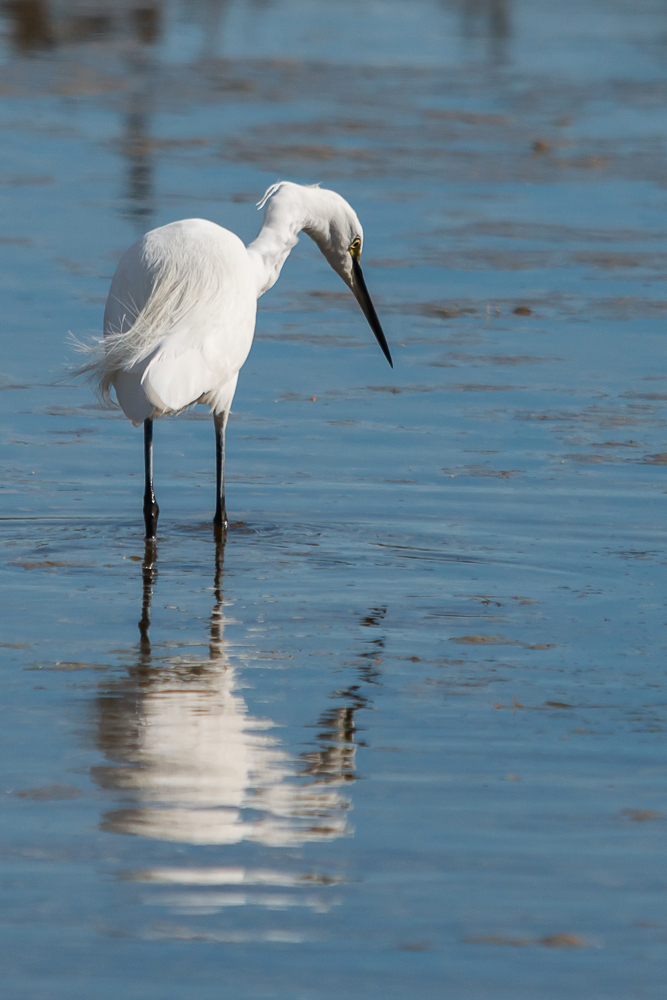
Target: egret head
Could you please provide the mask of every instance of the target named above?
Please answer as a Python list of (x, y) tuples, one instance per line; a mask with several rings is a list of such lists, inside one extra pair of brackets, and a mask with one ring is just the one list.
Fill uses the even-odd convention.
[(282, 202), (281, 208), (300, 221), (299, 228), (312, 238), (331, 266), (351, 290), (358, 302), (389, 364), (393, 369), (393, 363), (387, 342), (364, 280), (360, 260), (363, 244), (363, 229), (355, 212), (343, 197), (333, 191), (316, 187), (309, 187), (281, 181), (266, 193), (260, 207), (269, 199)]

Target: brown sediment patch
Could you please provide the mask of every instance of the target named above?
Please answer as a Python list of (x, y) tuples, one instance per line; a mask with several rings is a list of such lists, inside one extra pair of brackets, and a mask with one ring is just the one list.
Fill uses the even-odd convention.
[(450, 383), (439, 386), (440, 390), (445, 390), (457, 392), (489, 392), (522, 391), (529, 387), (519, 385), (470, 383)]
[(542, 946), (550, 948), (576, 949), (588, 947), (588, 943), (582, 938), (576, 935), (567, 933), (561, 933), (543, 937), (537, 942)]
[(664, 814), (661, 812), (645, 809), (640, 809), (626, 808), (620, 811), (624, 817), (635, 822), (644, 822), (664, 819)]
[(630, 390), (621, 394), (620, 398), (627, 399), (631, 399), (647, 401), (667, 401), (667, 393), (642, 393)]
[(40, 667), (40, 669), (45, 669), (49, 671), (67, 672), (71, 672), (83, 670), (91, 670), (100, 671), (109, 669), (109, 665), (93, 662), (71, 661), (58, 661), (47, 667)]
[(364, 391), (383, 393), (387, 393), (395, 395), (401, 394), (405, 392), (416, 393), (428, 393), (438, 391), (445, 387), (441, 386), (417, 385), (413, 384), (406, 386), (367, 386), (363, 387)]
[(326, 886), (344, 884), (349, 880), (341, 876), (328, 876), (317, 873), (309, 873), (297, 877), (296, 882), (300, 884), (309, 884)]
[[(323, 144), (305, 143), (301, 144), (264, 146), (251, 147), (245, 146), (225, 150), (224, 158), (238, 160), (245, 162), (265, 163), (301, 160), (316, 162), (328, 161), (343, 153), (332, 146)], [(344, 155), (349, 158), (354, 152), (350, 150), (345, 150)], [(357, 151), (357, 156), (361, 153), (367, 154), (363, 151)]]
[(581, 251), (573, 252), (569, 249), (519, 249), (512, 247), (478, 247), (470, 246), (456, 250), (433, 248), (424, 250), (420, 261), (427, 265), (449, 269), (513, 271), (570, 268), (577, 265), (605, 269), (628, 269), (645, 268), (663, 272), (667, 267), (667, 255), (660, 253), (604, 253), (593, 251)]
[(456, 596), (464, 597), (470, 600), (478, 602), (485, 606), (493, 604), (500, 608), (507, 600), (515, 601), (522, 605), (531, 605), (541, 603), (527, 597), (519, 595), (514, 595), (507, 597), (503, 597), (490, 595), (468, 594), (461, 594)]
[(597, 310), (601, 318), (608, 318), (621, 321), (642, 318), (662, 317), (667, 311), (667, 301), (641, 299), (634, 296), (623, 296), (606, 299), (591, 300), (589, 307)]
[(455, 318), (466, 315), (472, 315), (476, 314), (478, 310), (472, 307), (458, 307), (455, 305), (443, 305), (436, 303), (428, 303), (410, 308), (405, 311), (413, 311), (418, 314), (425, 315), (430, 317), (446, 319)]
[(347, 305), (351, 302), (356, 306), (353, 300), (347, 292), (334, 292), (326, 290), (312, 290), (305, 293), (305, 297), (325, 301), (330, 303)]
[(485, 114), (443, 109), (429, 109), (424, 112), (424, 117), (432, 119), (452, 121), (468, 125), (506, 125), (511, 124), (512, 119), (505, 115), (497, 114)]
[(614, 463), (628, 460), (618, 458), (611, 454), (595, 454), (573, 453), (571, 454), (565, 454), (556, 459), (559, 461), (569, 461), (575, 464), (584, 465), (590, 465)]
[[(276, 332), (263, 331), (255, 336), (255, 341), (266, 342), (300, 343), (319, 347), (323, 346), (320, 331), (310, 332), (293, 327), (291, 328), (284, 328)], [(349, 334), (328, 332), (325, 345), (329, 348), (334, 347), (357, 348), (362, 346), (359, 340)], [(208, 419), (207, 415), (201, 419)]]
[(538, 939), (534, 939), (501, 934), (483, 935), (470, 935), (463, 938), (463, 943), (478, 944), (487, 944), (512, 947), (527, 947), (536, 945), (549, 948), (578, 949), (589, 947), (588, 941), (577, 935), (566, 933), (558, 934), (548, 935)]
[(419, 266), (413, 258), (372, 258), (365, 261), (372, 268), (383, 269), (412, 268)]
[(214, 86), (214, 92), (218, 94), (235, 94), (252, 93), (257, 90), (257, 82), (251, 79), (233, 78), (226, 78), (217, 80)]
[(77, 436), (79, 435), (96, 434), (100, 432), (97, 428), (80, 428), (71, 430), (63, 429), (51, 429), (47, 430), (47, 434), (60, 435), (73, 435)]
[(662, 553), (657, 550), (638, 550), (629, 549), (625, 550), (608, 550), (610, 555), (614, 555), (620, 558), (628, 560), (634, 560), (645, 561), (662, 554)]
[(49, 185), (55, 183), (55, 178), (49, 175), (35, 175), (19, 174), (17, 175), (0, 175), (0, 186), (20, 187)]
[(474, 944), (487, 944), (510, 947), (528, 947), (536, 942), (529, 938), (517, 937), (501, 934), (494, 934), (492, 935), (470, 935), (463, 938), (463, 943)]
[(387, 133), (389, 130), (386, 123), (378, 119), (368, 120), (348, 118), (344, 119), (320, 120), (308, 121), (307, 130), (309, 134), (318, 134), (355, 133)]
[(595, 155), (585, 156), (566, 158), (559, 158), (552, 161), (554, 166), (561, 168), (590, 169), (600, 169), (606, 167), (610, 161), (607, 158)]
[[(647, 255), (641, 254), (613, 253), (608, 252), (603, 254), (592, 251), (580, 251), (573, 254), (573, 260), (579, 263), (589, 264), (594, 267), (607, 269), (620, 268), (634, 268), (647, 265)], [(664, 256), (660, 255), (660, 266), (664, 266)], [(655, 259), (651, 256), (650, 261), (655, 264)]]
[(432, 942), (428, 941), (420, 941), (416, 942), (407, 942), (396, 945), (397, 950), (413, 952), (422, 952), (429, 951), (432, 946)]
[[(593, 705), (589, 704), (585, 705), (578, 705), (555, 700), (548, 700), (544, 704), (536, 705), (526, 705), (513, 696), (511, 704), (499, 703), (493, 703), (494, 710), (511, 709), (515, 714), (518, 709), (535, 712), (544, 712), (552, 709), (563, 710), (575, 710), (581, 708), (591, 709), (596, 708), (604, 708), (608, 706)], [(524, 647), (528, 649), (545, 648), (553, 648), (553, 644), (542, 646), (533, 646), (527, 645)], [(591, 732), (591, 730), (581, 729), (574, 730), (574, 732), (582, 733)]]
[(441, 472), (451, 478), (462, 477), (491, 478), (499, 478), (508, 479), (518, 475), (524, 475), (523, 470), (496, 470), (484, 465), (466, 465), (466, 466), (454, 468), (442, 468)]
[(519, 250), (512, 247), (470, 247), (458, 251), (435, 249), (425, 251), (422, 256), (422, 261), (429, 266), (434, 266), (448, 269), (509, 271), (542, 270), (558, 267), (570, 266), (570, 256), (559, 251), (545, 250)]
[(477, 635), (467, 635), (456, 637), (451, 637), (449, 641), (465, 645), (508, 645), (520, 647), (529, 650), (546, 650), (555, 648), (555, 643), (528, 643), (499, 636), (493, 636), (482, 634)]
[(20, 567), (27, 570), (38, 569), (65, 568), (90, 568), (91, 564), (87, 564), (75, 563), (51, 560), (31, 561), (17, 561), (10, 563), (10, 565)]
[(55, 262), (61, 266), (69, 274), (73, 274), (92, 275), (96, 272), (86, 264), (82, 264), (81, 261), (73, 260), (69, 257), (56, 257)]
[[(352, 295), (347, 292), (339, 292), (320, 290), (312, 290), (303, 292), (299, 291), (298, 295), (282, 294), (277, 304), (277, 311), (293, 313), (321, 313), (331, 309), (344, 309), (350, 312), (356, 312), (359, 307)], [(381, 301), (378, 296), (374, 296), (377, 304)], [(387, 311), (383, 303), (383, 312)]]
[(653, 230), (625, 229), (614, 228), (604, 229), (592, 229), (556, 224), (523, 222), (508, 220), (490, 220), (468, 223), (458, 227), (437, 228), (431, 231), (431, 235), (466, 237), (484, 236), (540, 242), (551, 242), (559, 244), (572, 244), (621, 243), (625, 244), (638, 243), (663, 242), (667, 237), (667, 233)]
[(54, 84), (54, 91), (62, 96), (75, 97), (94, 97), (101, 94), (126, 91), (129, 86), (128, 80), (120, 76), (102, 75), (96, 73), (87, 67), (83, 73), (80, 68), (76, 74), (72, 74), (69, 79), (63, 80)]
[(176, 138), (155, 138), (143, 137), (129, 145), (123, 145), (123, 151), (126, 155), (137, 156), (147, 154), (154, 150), (201, 148), (209, 145), (211, 140), (204, 137)]
[(457, 596), (465, 598), (469, 600), (478, 602), (485, 606), (493, 604), (498, 607), (502, 607), (507, 600), (517, 601), (521, 604), (532, 604), (539, 603), (528, 598), (519, 596), (501, 597), (491, 595), (467, 594), (458, 594)]
[[(387, 301), (383, 303), (383, 312), (395, 312), (405, 315), (413, 315), (447, 319), (463, 318), (468, 315), (487, 314), (489, 322), (510, 315), (528, 315), (524, 313), (516, 313), (516, 309), (530, 309), (532, 314), (539, 310), (541, 318), (550, 319), (557, 317), (577, 320), (606, 319), (618, 321), (626, 321), (639, 318), (662, 318), (667, 312), (667, 301), (636, 296), (597, 297), (586, 298), (554, 292), (538, 298), (523, 300), (520, 306), (516, 306), (516, 299), (490, 298), (446, 300), (422, 303), (402, 303)], [(370, 265), (385, 268), (397, 267), (412, 268), (419, 266), (420, 260), (415, 258), (410, 260), (393, 259), (369, 261)], [(633, 256), (639, 266), (667, 268), (667, 261), (650, 254)]]
[(451, 637), (450, 640), (459, 644), (470, 645), (517, 645), (516, 641), (503, 637), (484, 635), (465, 635), (457, 637)]
[(428, 367), (443, 368), (450, 368), (468, 366), (481, 366), (488, 365), (509, 367), (514, 366), (535, 365), (557, 361), (561, 362), (565, 359), (558, 358), (520, 355), (477, 355), (466, 352), (456, 352), (452, 351), (444, 354), (432, 361), (423, 363)]
[(590, 445), (593, 447), (632, 447), (634, 448), (639, 446), (637, 442), (630, 438), (629, 440), (624, 442), (618, 441), (595, 442)]
[(67, 800), (81, 797), (84, 793), (81, 789), (74, 786), (55, 783), (43, 786), (13, 791), (8, 793), (20, 798), (36, 801), (56, 801)]
[(592, 406), (582, 411), (548, 411), (544, 412), (528, 411), (520, 411), (515, 414), (514, 419), (528, 421), (596, 425), (600, 428), (633, 425), (654, 419), (654, 407), (633, 407), (631, 412), (614, 410), (610, 407), (606, 408)]
[(54, 405), (42, 407), (37, 411), (47, 416), (71, 416), (79, 414), (82, 411), (87, 411), (93, 409), (100, 409), (95, 405), (86, 404), (79, 407)]

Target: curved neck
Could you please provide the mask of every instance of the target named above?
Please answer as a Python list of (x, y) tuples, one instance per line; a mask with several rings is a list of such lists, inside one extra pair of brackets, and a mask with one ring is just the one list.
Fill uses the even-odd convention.
[(306, 226), (306, 221), (301, 212), (289, 211), (286, 206), (280, 206), (270, 201), (267, 205), (263, 225), (257, 237), (247, 248), (257, 279), (257, 294), (258, 298), (274, 285), (291, 250), (298, 241), (298, 233)]

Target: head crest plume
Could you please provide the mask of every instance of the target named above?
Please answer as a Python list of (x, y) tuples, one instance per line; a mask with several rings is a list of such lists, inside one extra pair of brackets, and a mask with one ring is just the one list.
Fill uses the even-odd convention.
[[(270, 186), (266, 191), (261, 199), (256, 206), (258, 210), (263, 209), (268, 201), (284, 186), (293, 182), (283, 181), (279, 181)], [(312, 185), (296, 185), (305, 188), (320, 188), (320, 182)]]
[(287, 182), (281, 181), (275, 183), (268, 188), (260, 201), (256, 205), (257, 209), (260, 210), (265, 207), (267, 201)]

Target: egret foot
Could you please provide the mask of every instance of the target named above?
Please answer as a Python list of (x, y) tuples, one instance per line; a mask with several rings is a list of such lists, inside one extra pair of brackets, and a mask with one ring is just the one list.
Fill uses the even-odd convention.
[(224, 511), (216, 511), (213, 523), (214, 533), (214, 539), (217, 544), (224, 544), (227, 538), (228, 522), (226, 512)]
[(143, 513), (146, 533), (145, 535), (146, 541), (155, 541), (159, 514), (159, 507), (154, 496), (144, 501)]

